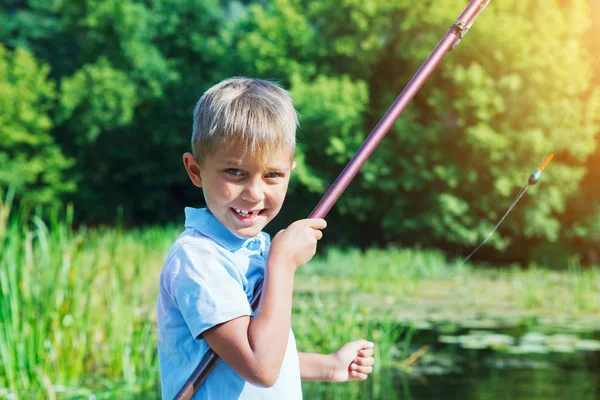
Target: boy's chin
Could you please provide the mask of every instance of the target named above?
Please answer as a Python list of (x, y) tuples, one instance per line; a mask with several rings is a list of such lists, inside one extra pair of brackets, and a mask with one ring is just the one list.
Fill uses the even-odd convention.
[(264, 227), (265, 226), (261, 224), (260, 226), (255, 226), (242, 228), (231, 230), (232, 233), (237, 237), (243, 239), (248, 239), (256, 236), (261, 232)]

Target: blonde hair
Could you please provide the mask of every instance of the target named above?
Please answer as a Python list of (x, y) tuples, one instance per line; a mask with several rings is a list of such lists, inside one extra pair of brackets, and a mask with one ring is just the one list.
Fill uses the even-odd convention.
[(223, 81), (206, 91), (197, 103), (194, 112), (193, 132), (191, 144), (193, 154), (201, 165), (214, 151), (227, 150), (236, 145), (242, 145), (251, 156), (262, 158), (267, 154), (287, 146), (293, 153), (295, 149), (295, 139), (298, 117), (289, 93), (276, 84), (265, 80), (240, 77), (235, 77)]

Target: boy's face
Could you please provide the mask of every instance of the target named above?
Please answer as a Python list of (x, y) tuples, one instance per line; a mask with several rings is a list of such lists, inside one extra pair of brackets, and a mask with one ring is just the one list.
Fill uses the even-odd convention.
[(197, 186), (203, 188), (206, 203), (209, 210), (227, 229), (239, 238), (249, 238), (255, 236), (277, 215), (281, 208), (286, 194), (291, 172), (295, 165), (292, 161), (291, 150), (286, 148), (266, 156), (264, 160), (254, 158), (250, 156), (239, 146), (235, 146), (227, 151), (218, 152), (207, 157), (203, 165), (199, 165), (191, 153), (184, 154), (184, 164), (193, 183)]

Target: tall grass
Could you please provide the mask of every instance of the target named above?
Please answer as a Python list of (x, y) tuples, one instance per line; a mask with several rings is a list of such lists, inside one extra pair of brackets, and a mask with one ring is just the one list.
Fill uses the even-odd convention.
[(410, 356), (409, 347), (412, 330), (410, 326), (397, 324), (383, 315), (379, 315), (377, 319), (370, 317), (370, 310), (360, 304), (360, 300), (353, 297), (351, 292), (341, 290), (333, 294), (323, 295), (316, 291), (296, 293), (294, 304), (294, 319), (293, 326), (299, 351), (331, 353), (346, 343), (363, 337), (376, 343), (374, 356), (376, 361), (373, 372), (367, 382), (353, 382), (342, 384), (335, 383), (307, 382), (303, 384), (304, 397), (311, 399), (339, 399), (347, 400), (388, 398), (396, 390), (392, 387), (397, 380), (392, 376), (394, 371), (407, 371), (409, 366), (405, 361)]
[(60, 219), (57, 213), (51, 214), (46, 224), (38, 215), (31, 215), (25, 210), (11, 211), (11, 194), (0, 205), (0, 317), (2, 324), (0, 331), (0, 398), (83, 398), (132, 398), (157, 391), (157, 367), (154, 325), (155, 282), (164, 252), (175, 235), (167, 234), (164, 229), (148, 229), (124, 234), (118, 229), (71, 230), (72, 208)]
[[(70, 207), (61, 215), (53, 213), (43, 220), (40, 215), (25, 208), (12, 210), (12, 197), (10, 193), (0, 203), (0, 319), (0, 398), (17, 399), (43, 398), (48, 399), (159, 398), (159, 377), (156, 351), (155, 306), (159, 272), (167, 249), (179, 232), (173, 228), (149, 228), (124, 232), (119, 228), (72, 229), (73, 211)], [(307, 351), (328, 352), (349, 341), (363, 336), (377, 341), (378, 374), (371, 381), (378, 382), (371, 390), (381, 390), (385, 382), (382, 367), (403, 359), (395, 344), (404, 332), (404, 328), (366, 318), (369, 313), (356, 301), (351, 301), (349, 292), (336, 297), (323, 298), (317, 293), (298, 293), (297, 297), (295, 327), (299, 345)], [(309, 397), (323, 391), (322, 387), (308, 384), (306, 390)], [(358, 384), (350, 385), (352, 393), (360, 393)], [(348, 390), (341, 385), (331, 390)]]
[(300, 269), (298, 275), (305, 287), (321, 287), (324, 291), (341, 290), (352, 290), (356, 293), (370, 293), (381, 299), (387, 296), (392, 302), (398, 299), (446, 299), (466, 306), (473, 302), (493, 309), (495, 302), (508, 302), (514, 311), (538, 310), (542, 309), (550, 312), (571, 313), (600, 312), (600, 269), (596, 267), (584, 267), (573, 261), (560, 272), (533, 265), (524, 269), (516, 267), (495, 268), (462, 263), (458, 260), (448, 260), (442, 252), (392, 248), (386, 249), (371, 249), (366, 251), (330, 249), (326, 254)]
[(530, 268), (525, 271), (519, 271), (511, 270), (506, 273), (506, 279), (512, 283), (512, 288), (518, 299), (521, 307), (529, 309), (552, 309), (567, 312), (579, 312), (600, 311), (600, 270), (596, 267), (582, 267), (576, 262), (572, 261), (567, 267), (565, 272), (552, 271), (537, 267)]

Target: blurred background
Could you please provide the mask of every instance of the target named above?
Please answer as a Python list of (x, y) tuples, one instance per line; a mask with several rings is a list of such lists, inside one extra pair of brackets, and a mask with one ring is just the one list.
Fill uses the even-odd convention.
[[(236, 75), (273, 79), (291, 92), (300, 115), (296, 171), (282, 212), (268, 229), (273, 233), (297, 219), (306, 217), (466, 5), (466, 0), (329, 1), (325, 0), (4, 0), (0, 5), (0, 312), (2, 319), (0, 342), (0, 398), (146, 398), (158, 395), (153, 309), (158, 275), (166, 249), (183, 226), (183, 206), (203, 207), (202, 193), (190, 183), (180, 159), (190, 148), (193, 106), (205, 90), (221, 80)], [(551, 303), (553, 312), (598, 312), (600, 303), (597, 265), (600, 261), (600, 65), (600, 0), (505, 0), (492, 2), (459, 46), (443, 60), (330, 213), (323, 247), (323, 266), (303, 271), (310, 290), (308, 302), (314, 302), (314, 278), (336, 260), (355, 269), (336, 269), (336, 279), (362, 280), (360, 272), (381, 265), (371, 284), (361, 283), (360, 291), (384, 293), (375, 283), (394, 278), (412, 284), (388, 289), (390, 293), (418, 297), (416, 278), (452, 281), (463, 273), (454, 260), (464, 258), (493, 228), (529, 176), (550, 151), (556, 155), (537, 186), (532, 187), (497, 232), (472, 260), (498, 268), (531, 314)], [(404, 361), (416, 350), (406, 327), (388, 327), (387, 341), (404, 343)], [(407, 397), (405, 386), (386, 396), (374, 389), (365, 398)], [(308, 386), (307, 397), (326, 396), (329, 387)], [(414, 265), (442, 270), (428, 275), (408, 267)], [(511, 276), (539, 269), (544, 277), (536, 286), (537, 275)], [(409, 277), (392, 272), (403, 268), (415, 273)], [(299, 326), (299, 343), (310, 342)], [(575, 293), (585, 293), (573, 310)], [(380, 325), (368, 325), (386, 338)], [(436, 398), (430, 392), (413, 398)]]
[[(203, 92), (217, 82), (234, 74), (273, 79), (292, 91), (301, 119), (297, 159), (300, 165), (279, 226), (308, 214), (464, 7), (464, 0), (386, 2), (157, 0), (153, 1), (6, 1), (0, 7), (1, 119), (0, 187), (15, 187), (18, 199), (36, 205), (73, 203), (77, 222), (112, 225), (118, 219), (127, 226), (183, 221), (183, 205), (202, 206), (202, 194), (191, 186), (182, 166), (181, 155), (189, 149), (193, 107)], [(392, 243), (402, 246), (436, 246), (461, 255), (485, 237), (547, 152), (557, 154), (539, 187), (533, 188), (479, 257), (493, 261), (556, 260), (556, 256), (577, 255), (589, 262), (597, 261), (600, 241), (600, 159), (596, 150), (600, 136), (600, 72), (585, 84), (600, 50), (599, 1), (539, 1), (498, 1), (485, 12), (459, 50), (449, 53), (330, 215), (331, 239), (337, 244), (363, 246)], [(566, 115), (568, 119), (556, 142), (551, 142)]]

